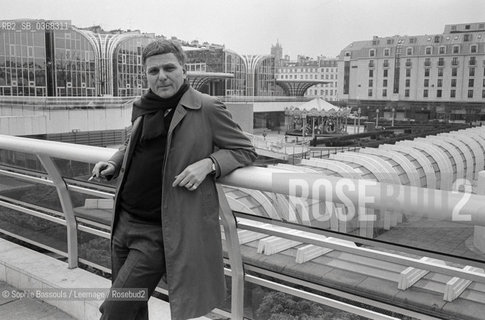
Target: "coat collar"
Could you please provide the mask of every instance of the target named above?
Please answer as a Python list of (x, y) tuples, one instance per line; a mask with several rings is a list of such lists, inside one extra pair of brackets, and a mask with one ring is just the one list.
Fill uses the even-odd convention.
[(179, 103), (179, 105), (181, 105), (186, 108), (191, 109), (200, 109), (202, 105), (202, 101), (199, 94), (196, 90), (191, 87), (185, 93), (182, 97)]

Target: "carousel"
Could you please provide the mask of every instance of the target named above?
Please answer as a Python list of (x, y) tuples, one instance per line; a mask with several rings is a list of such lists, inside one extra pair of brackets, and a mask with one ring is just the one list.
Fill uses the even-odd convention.
[(288, 126), (287, 131), (287, 135), (309, 136), (313, 137), (318, 136), (330, 136), (347, 134), (346, 130), (347, 123), (347, 119), (350, 114), (350, 108), (340, 108), (333, 105), (321, 98), (318, 98), (296, 107), (285, 108), (285, 114)]

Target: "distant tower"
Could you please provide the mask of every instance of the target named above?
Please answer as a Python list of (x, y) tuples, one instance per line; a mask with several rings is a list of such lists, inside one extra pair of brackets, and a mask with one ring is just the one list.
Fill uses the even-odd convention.
[(271, 50), (271, 56), (272, 54), (275, 58), (275, 65), (276, 67), (281, 65), (281, 61), (283, 57), (283, 51), (282, 47), (279, 42), (279, 40), (278, 39), (276, 45), (272, 45)]

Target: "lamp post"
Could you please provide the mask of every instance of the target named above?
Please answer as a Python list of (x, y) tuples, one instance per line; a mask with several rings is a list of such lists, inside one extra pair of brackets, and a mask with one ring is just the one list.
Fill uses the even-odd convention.
[(355, 112), (353, 113), (354, 115), (353, 133), (356, 133), (357, 125), (356, 127), (357, 115), (357, 111), (353, 111)]
[(305, 137), (306, 125), (307, 125), (306, 120), (307, 122), (307, 116), (304, 112), (302, 115), (302, 134), (303, 138)]
[(357, 133), (360, 133), (360, 121), (361, 113), (361, 109), (359, 106), (358, 111), (358, 122)]
[(395, 108), (392, 108), (392, 122), (391, 126), (394, 127), (395, 113)]
[(379, 114), (379, 109), (376, 109), (376, 123), (375, 128), (377, 129), (378, 128)]

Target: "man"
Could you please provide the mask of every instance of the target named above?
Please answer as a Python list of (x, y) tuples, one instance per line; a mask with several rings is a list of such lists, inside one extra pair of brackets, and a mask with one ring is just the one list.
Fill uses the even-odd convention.
[[(253, 146), (219, 100), (199, 92), (189, 86), (185, 68), (185, 54), (179, 45), (171, 41), (158, 40), (149, 44), (143, 51), (142, 58), (150, 91), (133, 103), (132, 132), (130, 139), (109, 161), (97, 163), (92, 171), (95, 177), (118, 178), (111, 242), (112, 260), (112, 288), (147, 288), (149, 298), (162, 277), (167, 281), (172, 319), (187, 319), (204, 315), (224, 301), (225, 292), (219, 220), (218, 214), (219, 208), (215, 179), (225, 175), (237, 168), (251, 164), (257, 158)], [(148, 319), (147, 301), (116, 301), (108, 298), (100, 308), (102, 319)]]

